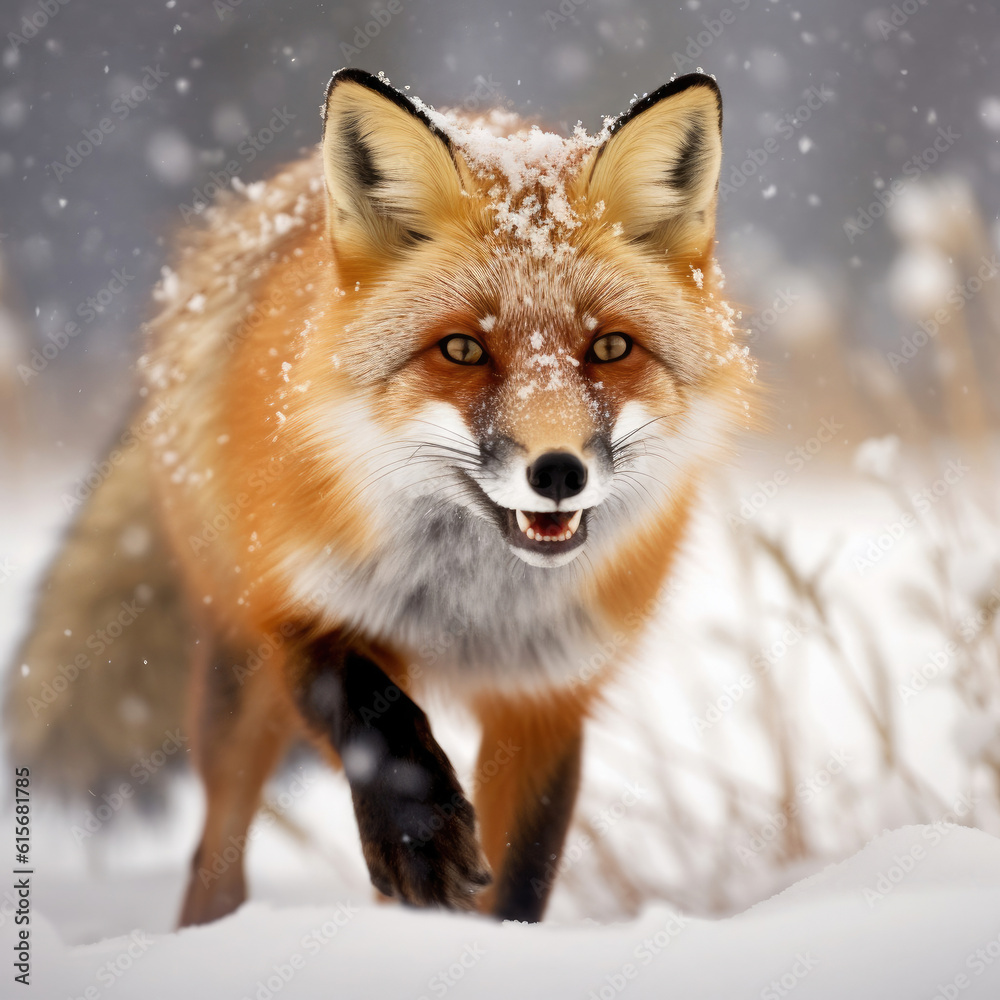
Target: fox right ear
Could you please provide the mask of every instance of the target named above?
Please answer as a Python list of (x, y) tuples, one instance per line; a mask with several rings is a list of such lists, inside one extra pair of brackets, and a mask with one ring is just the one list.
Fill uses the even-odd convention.
[(431, 238), (461, 198), (462, 188), (448, 137), (415, 105), (381, 79), (358, 69), (342, 69), (332, 77), (326, 94), (322, 154), (328, 197), (328, 223), (334, 244), (340, 253), (382, 259), (402, 253), (419, 241)]
[(638, 102), (610, 126), (610, 136), (594, 156), (588, 180), (587, 194), (593, 204), (604, 202), (608, 218), (619, 223), (626, 238), (657, 253), (688, 261), (699, 260), (709, 252), (714, 234), (718, 179), (721, 163), (721, 97), (715, 80), (702, 74), (688, 74), (660, 88)]

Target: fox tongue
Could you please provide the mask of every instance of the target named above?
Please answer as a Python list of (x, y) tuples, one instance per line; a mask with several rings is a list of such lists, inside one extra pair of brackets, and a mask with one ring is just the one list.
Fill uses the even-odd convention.
[(581, 522), (583, 511), (532, 512), (517, 510), (515, 514), (518, 527), (525, 536), (533, 541), (548, 542), (564, 542), (572, 538)]
[(563, 533), (574, 512), (526, 512), (529, 522), (529, 526), (534, 532), (536, 538), (546, 538), (559, 536)]

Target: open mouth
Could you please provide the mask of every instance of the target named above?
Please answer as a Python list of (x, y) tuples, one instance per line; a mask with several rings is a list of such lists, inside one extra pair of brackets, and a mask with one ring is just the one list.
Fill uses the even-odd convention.
[(536, 512), (501, 508), (506, 514), (506, 534), (508, 543), (516, 548), (537, 554), (543, 557), (553, 557), (568, 553), (582, 545), (586, 539), (586, 510), (546, 512)]
[(582, 521), (583, 510), (571, 512), (529, 512), (518, 510), (515, 513), (518, 529), (530, 540), (546, 543), (558, 543), (568, 541), (574, 536)]
[(508, 508), (493, 501), (475, 480), (466, 475), (468, 484), (492, 515), (507, 543), (523, 559), (530, 564), (547, 567), (559, 566), (573, 559), (587, 539), (589, 509), (581, 509), (570, 511), (538, 512)]

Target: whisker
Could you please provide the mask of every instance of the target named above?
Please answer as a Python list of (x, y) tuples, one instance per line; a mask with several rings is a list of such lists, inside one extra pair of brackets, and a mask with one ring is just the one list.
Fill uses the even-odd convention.
[[(655, 503), (656, 499), (646, 486), (641, 483), (635, 483), (636, 488), (640, 488), (644, 491), (651, 501)], [(632, 480), (633, 473), (623, 473), (623, 477), (628, 481)]]
[(464, 437), (459, 433), (451, 429), (430, 421), (420, 419), (413, 422), (417, 423), (421, 423), (434, 428), (457, 439), (463, 443), (468, 443), (475, 444), (474, 440), (470, 437)]
[(632, 437), (650, 425), (660, 420), (665, 419), (665, 415), (660, 415), (654, 417), (648, 421), (624, 435), (616, 441), (612, 442), (611, 447), (613, 451), (620, 447)]
[(461, 455), (468, 458), (473, 458), (479, 461), (479, 451), (474, 452), (469, 450), (460, 449), (454, 446), (429, 442), (415, 442), (412, 441), (403, 443), (411, 444), (415, 444), (419, 447), (428, 448), (433, 448), (452, 453)]

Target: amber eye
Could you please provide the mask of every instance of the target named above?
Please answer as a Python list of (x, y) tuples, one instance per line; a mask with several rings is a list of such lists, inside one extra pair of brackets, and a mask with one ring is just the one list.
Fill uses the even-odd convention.
[(626, 357), (632, 349), (632, 340), (628, 335), (621, 333), (610, 333), (596, 338), (590, 349), (590, 360), (601, 363), (612, 362)]
[(477, 365), (484, 364), (489, 358), (480, 344), (473, 338), (462, 335), (451, 335), (440, 341), (439, 346), (444, 356), (449, 360), (458, 364), (467, 365)]

